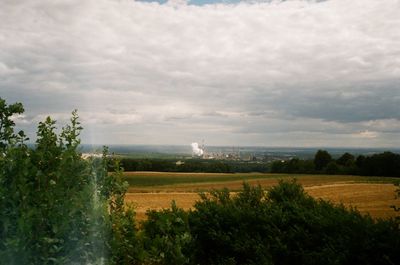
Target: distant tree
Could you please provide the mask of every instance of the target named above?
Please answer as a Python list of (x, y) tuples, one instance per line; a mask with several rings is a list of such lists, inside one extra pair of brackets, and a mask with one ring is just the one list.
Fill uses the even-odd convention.
[(367, 164), (369, 171), (367, 172), (371, 175), (384, 176), (400, 176), (400, 155), (390, 152), (383, 152), (385, 153), (375, 154), (370, 157), (367, 157)]
[(357, 156), (355, 163), (356, 164), (357, 172), (358, 175), (366, 175), (365, 165), (366, 157), (364, 155), (361, 155)]
[(329, 162), (325, 168), (325, 171), (326, 173), (331, 175), (338, 174), (339, 170), (339, 168), (336, 162), (332, 160), (332, 161)]
[(336, 161), (338, 165), (346, 166), (350, 166), (354, 164), (355, 162), (355, 157), (349, 153), (345, 152), (347, 153), (345, 153)]
[(283, 173), (284, 171), (284, 165), (285, 165), (284, 161), (274, 161), (273, 163), (272, 161), (271, 168), (271, 172), (274, 173)]
[(389, 176), (396, 177), (400, 176), (400, 155), (390, 152), (385, 152), (383, 153), (375, 154), (371, 156), (361, 156), (363, 155), (358, 156), (355, 162), (357, 169), (357, 174), (363, 175), (376, 176)]
[(315, 173), (315, 166), (312, 160), (305, 160), (303, 161), (302, 162), (302, 168), (301, 166), (302, 170), (301, 173)]
[(331, 155), (325, 150), (318, 150), (314, 158), (315, 169), (319, 171), (323, 170), (328, 164), (332, 159)]
[(300, 160), (297, 158), (293, 158), (291, 159), (286, 163), (287, 165), (287, 172), (290, 173), (295, 173), (300, 171)]

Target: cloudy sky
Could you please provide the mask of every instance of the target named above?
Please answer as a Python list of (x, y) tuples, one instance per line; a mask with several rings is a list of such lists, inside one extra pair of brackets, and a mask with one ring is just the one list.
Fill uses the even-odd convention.
[(232, 145), (356, 147), (400, 147), (400, 0), (326, 0), (250, 1), (174, 0), (157, 2), (126, 0), (1, 0), (0, 19), (0, 96), (10, 103), (17, 101), (24, 103), (26, 114), (16, 118), (18, 127), (23, 129), (34, 139), (37, 123), (49, 115), (56, 119), (61, 127), (68, 119), (72, 110), (77, 108), (85, 129), (82, 138), (84, 143), (113, 144), (187, 144), (204, 139), (208, 145)]

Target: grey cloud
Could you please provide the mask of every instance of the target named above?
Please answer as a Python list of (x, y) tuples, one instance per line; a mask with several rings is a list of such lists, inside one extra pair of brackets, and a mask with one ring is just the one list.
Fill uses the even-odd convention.
[[(334, 135), (353, 144), (356, 132), (378, 130), (379, 136), (374, 144), (392, 145), (394, 136), (400, 134), (399, 126), (387, 123), (399, 124), (400, 38), (397, 1), (358, 0), (350, 1), (289, 1), (266, 3), (197, 6), (189, 5), (163, 5), (124, 0), (46, 1), (4, 1), (0, 13), (0, 82), (1, 96), (11, 101), (22, 101), (33, 117), (51, 113), (68, 116), (72, 109), (78, 108), (90, 132), (84, 137), (110, 141), (116, 139), (125, 143), (145, 142), (183, 143), (193, 137), (208, 137), (225, 141), (272, 144), (269, 140), (284, 143), (295, 143), (288, 140), (297, 133), (311, 135), (309, 145), (317, 137), (324, 142)], [(113, 131), (117, 127), (122, 136)], [(252, 138), (245, 137), (247, 132)]]
[[(398, 85), (394, 82), (384, 82), (374, 86), (365, 83), (361, 84), (354, 83), (349, 86), (344, 86), (329, 91), (329, 88), (322, 87), (322, 89), (328, 89), (328, 92), (312, 93), (304, 93), (301, 89), (285, 93), (278, 102), (282, 103), (283, 109), (279, 106), (276, 107), (295, 117), (304, 117), (315, 118), (329, 121), (346, 122), (357, 122), (373, 120), (388, 119), (395, 119), (400, 120), (400, 93)], [(349, 97), (348, 92), (352, 92)]]

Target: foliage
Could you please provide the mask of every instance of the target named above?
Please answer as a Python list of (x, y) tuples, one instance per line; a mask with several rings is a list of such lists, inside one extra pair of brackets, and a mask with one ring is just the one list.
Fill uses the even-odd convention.
[(400, 175), (400, 154), (396, 154), (391, 152), (383, 152), (385, 153), (375, 154), (371, 156), (360, 156), (357, 160), (357, 164), (359, 168), (359, 174), (364, 175), (390, 176), (399, 177)]
[(396, 177), (400, 177), (400, 154), (396, 154), (391, 152), (387, 152), (376, 154), (369, 156), (360, 155), (355, 158), (352, 154), (346, 153), (335, 160), (331, 156), (326, 150), (319, 150), (315, 155), (314, 160), (301, 160), (296, 158), (286, 161), (276, 161), (271, 164), (271, 172), (276, 173), (281, 173), (320, 174), (322, 173), (340, 175), (348, 175), (381, 176)]
[(272, 258), (268, 249), (268, 233), (269, 225), (265, 222), (265, 218), (268, 214), (268, 209), (264, 203), (266, 195), (260, 187), (254, 188), (245, 185), (243, 193), (240, 193), (236, 198), (232, 198), (228, 189), (212, 192), (210, 197), (202, 194), (202, 201), (195, 204), (195, 209), (190, 216), (189, 220), (191, 232), (194, 239), (194, 263), (203, 264), (271, 264)]
[(244, 190), (235, 197), (230, 196), (229, 191), (225, 190), (211, 193), (211, 197), (202, 196), (202, 201), (197, 203), (193, 212), (189, 215), (189, 222), (194, 244), (194, 255), (193, 264), (398, 264), (400, 260), (400, 255), (397, 250), (400, 246), (400, 232), (394, 221), (376, 221), (353, 210), (348, 211), (342, 206), (335, 206), (328, 202), (316, 200), (305, 194), (301, 186), (294, 182), (280, 182), (279, 186), (273, 187), (267, 194), (259, 187), (244, 186)]
[(0, 264), (96, 264), (108, 261), (115, 264), (122, 264), (120, 256), (124, 256), (125, 264), (132, 264), (132, 260), (125, 252), (121, 254), (121, 250), (133, 250), (132, 241), (136, 242), (135, 229), (132, 210), (125, 211), (123, 200), (127, 186), (122, 181), (120, 167), (116, 165), (117, 171), (113, 174), (108, 174), (107, 167), (108, 163), (107, 153), (105, 149), (102, 158), (82, 159), (78, 149), (80, 143), (79, 136), (82, 129), (76, 111), (72, 112), (70, 123), (64, 127), (58, 136), (56, 132), (56, 122), (49, 117), (39, 123), (35, 148), (31, 149), (25, 144), (26, 138), (23, 132), (14, 134), (13, 114), (21, 114), (23, 110), (22, 104), (18, 103), (7, 106), (4, 100), (0, 99), (1, 118), (0, 131), (1, 142), (0, 163), (0, 207), (2, 211), (0, 217)]
[(176, 159), (149, 159), (129, 158), (127, 157), (121, 158), (121, 164), (126, 171), (149, 171), (172, 172), (197, 172), (220, 173), (237, 173), (260, 172), (285, 173), (316, 174), (347, 175), (383, 176), (400, 177), (400, 154), (388, 152), (366, 156), (360, 155), (356, 157), (349, 153), (345, 153), (341, 156), (335, 159), (325, 150), (318, 150), (313, 159), (307, 160), (296, 158), (284, 161), (275, 161), (271, 163), (247, 161), (214, 160), (192, 159), (182, 159), (180, 164), (176, 164)]
[(271, 168), (271, 172), (278, 173), (307, 173), (311, 174), (315, 173), (315, 167), (313, 161), (309, 160), (301, 160), (297, 158), (293, 158), (293, 159), (286, 161), (276, 161), (272, 163)]
[(334, 162), (333, 160), (331, 161), (326, 165), (325, 170), (326, 173), (332, 175), (337, 174), (338, 171), (339, 173), (339, 167), (335, 160)]
[(147, 219), (143, 224), (143, 240), (145, 249), (147, 252), (147, 262), (151, 264), (174, 264), (178, 265), (183, 264), (188, 264), (191, 248), (191, 236), (188, 225), (188, 213), (177, 207), (174, 201), (173, 201), (170, 209), (165, 209), (161, 211), (149, 210), (147, 213)]
[[(400, 181), (398, 181), (394, 184), (396, 187), (396, 192), (395, 190), (396, 194), (395, 197), (396, 199), (400, 199)], [(392, 205), (391, 208), (393, 208), (396, 212), (400, 213), (400, 207), (397, 205)], [(399, 228), (400, 226), (400, 215), (399, 215), (397, 216), (396, 217), (397, 221), (399, 221)]]
[(144, 254), (137, 236), (137, 230), (135, 224), (135, 213), (133, 207), (130, 205), (125, 205), (124, 199), (128, 186), (129, 186), (127, 182), (122, 181), (123, 173), (122, 169), (120, 166), (119, 161), (115, 161), (114, 167), (116, 171), (112, 174), (112, 178), (108, 179), (112, 181), (112, 186), (113, 196), (109, 203), (110, 209), (110, 215), (112, 226), (112, 236), (110, 240), (111, 250), (111, 254), (110, 263), (119, 265), (128, 264), (140, 264)]
[(355, 157), (349, 153), (345, 152), (342, 156), (337, 159), (337, 163), (338, 165), (347, 166), (352, 166), (355, 162)]
[[(368, 216), (362, 216), (355, 210), (349, 210), (322, 200), (316, 200), (307, 195), (297, 182), (283, 182), (267, 191), (259, 187), (251, 187), (245, 183), (242, 191), (234, 195), (226, 189), (203, 194), (192, 211), (185, 212), (173, 203), (170, 209), (159, 211), (150, 211), (139, 232), (135, 225), (135, 214), (133, 208), (125, 205), (124, 198), (129, 184), (122, 181), (123, 171), (118, 161), (113, 161), (114, 173), (108, 173), (110, 162), (106, 147), (101, 158), (83, 159), (79, 152), (81, 126), (76, 111), (72, 112), (70, 123), (61, 129), (61, 133), (57, 134), (56, 122), (49, 117), (38, 124), (37, 139), (33, 150), (24, 143), (27, 139), (23, 132), (14, 133), (13, 114), (22, 114), (23, 108), (20, 103), (8, 105), (0, 98), (1, 121), (0, 128), (0, 264), (183, 264), (382, 264), (400, 264), (400, 237), (399, 222), (395, 220), (374, 220)], [(388, 167), (392, 172), (396, 172), (397, 155), (389, 153), (355, 159), (347, 155), (337, 161), (330, 160), (322, 170), (357, 165), (374, 164)], [(303, 163), (294, 159), (288, 168), (295, 170)]]
[(320, 171), (324, 169), (329, 163), (332, 159), (331, 155), (326, 151), (324, 150), (318, 150), (316, 154), (315, 153), (314, 161), (315, 169), (318, 171)]
[(18, 134), (14, 134), (14, 129), (15, 123), (12, 118), (15, 115), (22, 114), (24, 111), (23, 105), (20, 103), (15, 103), (8, 106), (4, 99), (0, 98), (0, 152), (3, 152), (6, 148), (8, 144), (15, 144), (20, 141), (25, 139), (24, 133), (20, 131)]
[(240, 173), (251, 172), (268, 172), (269, 168), (267, 164), (263, 163), (243, 161), (232, 161), (193, 159), (182, 159), (183, 164), (176, 164), (176, 159), (148, 159), (128, 158), (121, 158), (121, 163), (126, 171), (151, 171), (174, 172), (198, 172), (221, 173), (242, 172)]

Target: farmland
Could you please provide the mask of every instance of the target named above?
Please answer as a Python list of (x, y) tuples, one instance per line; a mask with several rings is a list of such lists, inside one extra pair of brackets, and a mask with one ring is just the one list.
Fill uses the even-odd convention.
[(307, 193), (314, 197), (329, 200), (335, 203), (342, 203), (348, 207), (355, 207), (364, 214), (369, 214), (376, 218), (388, 218), (396, 214), (390, 206), (398, 203), (395, 199), (395, 187), (392, 183), (396, 180), (392, 178), (366, 177), (357, 176), (315, 175), (275, 174), (245, 173), (245, 174), (189, 173), (145, 172), (125, 172), (125, 179), (130, 185), (125, 201), (133, 203), (136, 209), (138, 219), (144, 219), (146, 210), (168, 208), (172, 200), (175, 200), (178, 206), (188, 210), (192, 207), (195, 201), (199, 199), (198, 192), (206, 192), (212, 189), (217, 189), (228, 188), (234, 192), (240, 190), (244, 181), (252, 185), (260, 185), (265, 188), (276, 185), (280, 179), (287, 179), (296, 178), (299, 183), (303, 185)]

